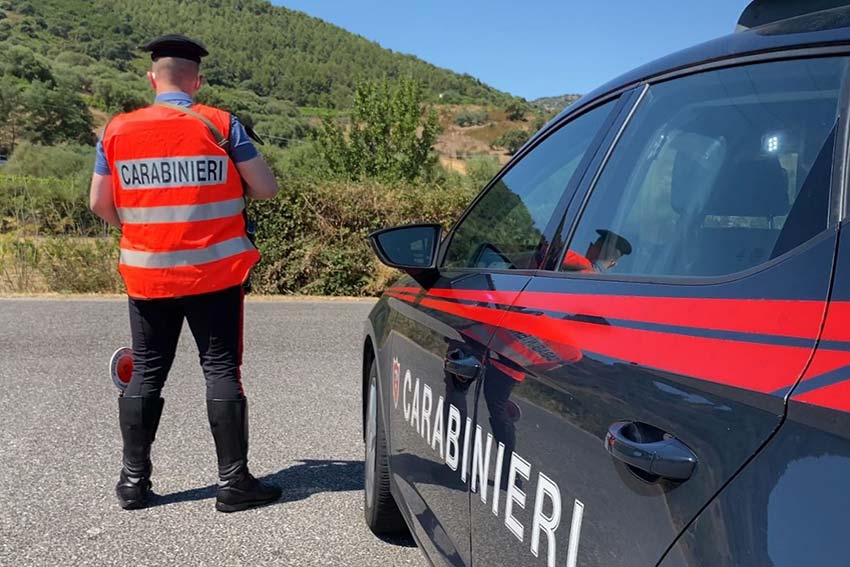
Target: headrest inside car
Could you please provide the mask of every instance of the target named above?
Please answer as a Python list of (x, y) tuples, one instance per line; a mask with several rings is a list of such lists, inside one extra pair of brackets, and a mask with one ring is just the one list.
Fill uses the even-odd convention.
[(736, 161), (723, 168), (707, 200), (704, 210), (704, 215), (744, 216), (757, 217), (773, 217), (787, 214), (790, 207), (787, 174), (776, 156)]
[(719, 171), (723, 166), (727, 152), (725, 143), (721, 140), (713, 139), (691, 133), (683, 133), (676, 140), (675, 144), (677, 149), (672, 169), (671, 190), (671, 205), (674, 211), (681, 215), (689, 211), (699, 211), (713, 185)]

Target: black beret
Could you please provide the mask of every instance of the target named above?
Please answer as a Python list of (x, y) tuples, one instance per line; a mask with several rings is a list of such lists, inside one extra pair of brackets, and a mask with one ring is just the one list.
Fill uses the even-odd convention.
[(631, 245), (627, 239), (611, 231), (603, 229), (597, 229), (596, 231), (599, 235), (599, 240), (602, 240), (607, 246), (611, 242), (613, 242), (614, 248), (619, 251), (623, 255), (629, 255), (632, 251)]
[(162, 57), (172, 57), (186, 59), (200, 63), (202, 57), (208, 56), (208, 52), (202, 43), (180, 34), (170, 34), (157, 37), (141, 47), (142, 50), (151, 53), (151, 59), (154, 61)]

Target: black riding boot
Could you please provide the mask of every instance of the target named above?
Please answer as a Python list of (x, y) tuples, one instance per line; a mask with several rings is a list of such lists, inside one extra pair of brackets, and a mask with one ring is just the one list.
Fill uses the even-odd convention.
[(281, 496), (281, 488), (262, 483), (250, 474), (247, 464), (248, 442), (247, 401), (241, 400), (207, 400), (208, 417), (216, 448), (220, 481), (217, 494), (216, 509), (222, 512), (234, 512), (271, 503)]
[(152, 467), (150, 459), (150, 452), (160, 420), (164, 402), (163, 398), (119, 397), (119, 422), (123, 440), (123, 465), (116, 491), (120, 506), (125, 509), (136, 509), (146, 506), (151, 486), (150, 478)]

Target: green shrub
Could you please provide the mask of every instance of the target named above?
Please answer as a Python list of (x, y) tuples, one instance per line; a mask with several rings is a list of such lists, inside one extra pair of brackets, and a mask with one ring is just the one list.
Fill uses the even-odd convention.
[(342, 178), (353, 180), (377, 178), (389, 181), (410, 182), (417, 179), (427, 179), (434, 174), (438, 160), (433, 148), (441, 129), (436, 110), (423, 108), (425, 93), (423, 86), (415, 80), (403, 78), (395, 81), (364, 81), (358, 85), (349, 125), (344, 125), (326, 119), (317, 135), (320, 149), (328, 164), (328, 168)]
[(461, 127), (465, 127), (484, 124), (488, 119), (488, 114), (486, 110), (480, 109), (464, 109), (455, 117), (454, 122)]
[(118, 79), (108, 78), (102, 78), (94, 81), (92, 102), (99, 108), (113, 114), (135, 110), (149, 104), (149, 96), (146, 89), (141, 89), (134, 83), (128, 84)]
[(479, 191), (498, 173), (501, 168), (499, 161), (495, 156), (483, 155), (478, 155), (471, 158), (466, 162), (467, 182), (471, 190), (475, 191)]
[(272, 170), (281, 183), (287, 183), (289, 179), (312, 180), (325, 180), (331, 177), (326, 161), (319, 151), (315, 142), (309, 141), (301, 141), (284, 149), (273, 145), (260, 146), (260, 150)]
[(88, 208), (88, 189), (86, 185), (74, 180), (0, 175), (0, 232), (14, 232), (25, 235), (67, 235), (91, 236), (104, 233), (104, 224)]
[(452, 90), (448, 90), (443, 92), (438, 95), (438, 100), (443, 104), (459, 104), (464, 101), (464, 97), (456, 91)]
[(93, 145), (95, 141), (93, 133), (93, 117), (84, 99), (77, 93), (65, 87), (52, 88), (51, 84), (34, 81), (22, 92), (21, 99), (26, 119), (22, 123), (22, 137), (28, 141), (50, 145), (65, 142), (88, 144)]
[(117, 241), (113, 238), (87, 238), (55, 237), (37, 238), (0, 235), (0, 291), (23, 293), (45, 292), (70, 293), (119, 293), (123, 291), (123, 283), (117, 270), (118, 252)]
[(5, 74), (22, 79), (28, 82), (37, 81), (52, 84), (53, 80), (49, 62), (28, 48), (18, 45), (11, 45), (4, 43), (0, 48), (0, 74)]
[(38, 248), (33, 240), (18, 238), (11, 235), (0, 235), (0, 291), (19, 293), (30, 293), (36, 291), (46, 291), (41, 285), (38, 268), (39, 256)]
[(367, 234), (380, 228), (414, 222), (437, 222), (447, 226), (455, 220), (474, 194), (466, 189), (452, 188), (440, 185), (404, 184), (389, 185), (373, 181), (351, 182), (319, 182), (293, 178), (282, 182), (280, 195), (272, 201), (252, 203), (250, 210), (259, 227), (257, 243), (264, 258), (255, 270), (254, 285), (259, 293), (303, 293), (337, 295), (359, 295), (379, 293), (392, 273), (380, 267), (367, 242)]
[(54, 64), (52, 68), (56, 83), (62, 88), (77, 92), (84, 91), (89, 92), (92, 87), (91, 79), (85, 68), (67, 65), (58, 64)]
[(505, 149), (510, 156), (516, 153), (529, 137), (529, 133), (524, 130), (520, 129), (510, 129), (505, 132), (491, 144), (491, 147), (497, 148), (500, 147)]
[(45, 239), (39, 243), (39, 270), (49, 291), (64, 293), (118, 293), (123, 291), (123, 282), (117, 270), (118, 258), (118, 245), (116, 240), (111, 238), (81, 238), (56, 237)]
[(508, 120), (515, 121), (519, 121), (524, 120), (525, 115), (528, 110), (528, 105), (520, 99), (514, 99), (506, 105), (505, 110)]
[(296, 117), (276, 116), (264, 117), (258, 117), (254, 125), (254, 129), (265, 142), (282, 147), (287, 147), (298, 142), (308, 136), (312, 130), (306, 120)]
[(3, 171), (4, 175), (26, 176), (44, 178), (51, 177), (61, 179), (77, 179), (82, 175), (90, 179), (95, 155), (94, 147), (72, 144), (48, 146), (23, 142), (16, 147)]
[(54, 63), (73, 66), (85, 67), (96, 63), (95, 59), (85, 54), (74, 51), (63, 51), (54, 58)]

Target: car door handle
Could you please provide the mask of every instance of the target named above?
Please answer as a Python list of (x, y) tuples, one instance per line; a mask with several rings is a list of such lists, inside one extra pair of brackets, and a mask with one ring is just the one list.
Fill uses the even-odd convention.
[(481, 363), (479, 359), (471, 355), (465, 353), (459, 349), (453, 349), (447, 353), (444, 366), (446, 372), (457, 376), (466, 380), (473, 380), (477, 377), (481, 369)]
[(681, 482), (691, 477), (697, 464), (697, 456), (685, 444), (666, 432), (647, 424), (623, 421), (613, 423), (609, 428), (605, 440), (605, 448), (614, 458), (643, 473), (638, 475), (649, 480), (660, 478)]

